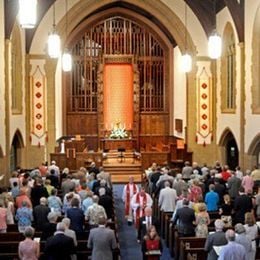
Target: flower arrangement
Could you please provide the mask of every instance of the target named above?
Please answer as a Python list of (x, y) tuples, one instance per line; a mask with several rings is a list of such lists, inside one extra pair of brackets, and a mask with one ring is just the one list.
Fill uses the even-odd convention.
[(116, 124), (112, 130), (111, 131), (109, 138), (114, 139), (123, 139), (128, 137), (128, 134), (125, 128), (126, 127), (122, 127), (120, 122), (118, 123), (116, 123)]

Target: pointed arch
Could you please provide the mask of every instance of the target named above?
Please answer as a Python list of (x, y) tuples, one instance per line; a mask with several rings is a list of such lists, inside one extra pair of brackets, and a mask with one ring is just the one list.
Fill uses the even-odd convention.
[(253, 139), (248, 149), (248, 153), (250, 161), (251, 159), (250, 165), (253, 166), (253, 165), (259, 167), (260, 165), (260, 133), (253, 138)]
[(17, 167), (22, 165), (22, 151), (24, 147), (24, 142), (22, 136), (22, 135), (19, 129), (17, 129), (13, 137), (9, 153), (10, 163), (9, 167), (10, 171), (17, 169)]
[(223, 132), (220, 139), (219, 144), (221, 151), (222, 161), (230, 167), (230, 169), (235, 170), (235, 169), (239, 164), (239, 152), (236, 139), (235, 138), (231, 130), (227, 127)]

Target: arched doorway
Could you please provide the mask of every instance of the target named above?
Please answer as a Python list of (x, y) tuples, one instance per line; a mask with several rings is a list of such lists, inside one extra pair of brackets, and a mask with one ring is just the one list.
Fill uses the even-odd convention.
[(236, 166), (240, 165), (239, 164), (239, 152), (238, 148), (237, 143), (233, 134), (229, 129), (226, 129), (222, 135), (220, 142), (220, 146), (222, 147), (222, 161), (229, 166), (231, 170), (235, 170)]
[(254, 166), (260, 167), (260, 134), (256, 136), (255, 137), (251, 143), (248, 150), (248, 154), (250, 157), (248, 158), (252, 159), (250, 161), (250, 165), (248, 165), (251, 169)]
[(21, 151), (24, 146), (23, 144), (23, 140), (21, 134), (19, 130), (17, 130), (13, 138), (10, 150), (10, 166), (9, 164), (10, 171), (14, 171), (19, 166), (21, 166), (22, 159), (22, 155)]

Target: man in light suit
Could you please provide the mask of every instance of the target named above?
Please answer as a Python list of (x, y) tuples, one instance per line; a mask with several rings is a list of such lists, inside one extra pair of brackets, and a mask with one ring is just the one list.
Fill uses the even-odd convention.
[(166, 212), (174, 212), (177, 198), (177, 194), (176, 190), (170, 187), (170, 182), (168, 181), (167, 180), (164, 184), (165, 188), (163, 188), (160, 192), (159, 198), (159, 202), (160, 210)]
[(213, 247), (214, 246), (222, 246), (227, 244), (227, 240), (226, 239), (225, 234), (223, 231), (224, 224), (222, 220), (218, 219), (217, 219), (214, 224), (215, 224), (215, 228), (216, 232), (213, 233), (208, 236), (206, 241), (205, 243), (204, 250), (208, 252), (208, 255), (207, 260), (217, 260), (218, 258), (218, 256), (215, 251)]
[(106, 228), (106, 220), (104, 217), (100, 217), (99, 220), (99, 226), (96, 228), (91, 229), (90, 232), (87, 247), (88, 245), (88, 248), (92, 249), (92, 254), (91, 259), (94, 260), (112, 260), (113, 258), (112, 250), (117, 248), (117, 244), (115, 235), (114, 231), (108, 228)]

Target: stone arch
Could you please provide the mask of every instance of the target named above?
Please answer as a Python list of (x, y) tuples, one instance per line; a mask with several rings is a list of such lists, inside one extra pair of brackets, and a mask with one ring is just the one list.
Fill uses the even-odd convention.
[(250, 166), (260, 166), (260, 134), (257, 134), (252, 141), (248, 149), (247, 153), (249, 157), (250, 162)]
[(229, 166), (232, 170), (236, 169), (234, 168), (239, 165), (239, 152), (236, 139), (235, 138), (231, 130), (227, 127), (223, 132), (220, 139), (219, 144), (221, 152), (221, 161), (225, 164), (229, 165)]
[(11, 144), (9, 153), (10, 161), (10, 166), (9, 164), (10, 171), (16, 170), (15, 169), (19, 166), (21, 166), (22, 162), (22, 151), (24, 147), (24, 143), (22, 135), (19, 129), (17, 129), (12, 139), (12, 143)]
[[(112, 4), (110, 0), (100, 1), (91, 1), (81, 1), (74, 5), (68, 12), (68, 34), (69, 34), (82, 23), (84, 23), (86, 19), (91, 19), (99, 13), (108, 12), (116, 12), (124, 10), (125, 12), (139, 20), (141, 16), (144, 21), (160, 28), (168, 38), (173, 38), (176, 43), (179, 47), (182, 53), (187, 49), (193, 56), (196, 56), (196, 48), (188, 31), (183, 23), (177, 15), (168, 7), (160, 1), (154, 0), (136, 0), (133, 5), (132, 0), (126, 0), (122, 3), (118, 2)], [(57, 26), (57, 30), (65, 43), (66, 39), (66, 35), (65, 28), (66, 17), (62, 17), (64, 18), (59, 22)], [(187, 36), (187, 46), (185, 46), (185, 32)], [(145, 18), (144, 12), (148, 16)]]

